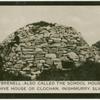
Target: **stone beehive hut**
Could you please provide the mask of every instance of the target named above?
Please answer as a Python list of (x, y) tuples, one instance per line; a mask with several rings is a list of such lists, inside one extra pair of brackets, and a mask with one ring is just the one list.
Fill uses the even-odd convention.
[[(4, 62), (3, 65), (4, 70), (14, 73), (19, 72), (24, 75), (27, 75), (33, 79), (40, 73), (41, 73), (41, 70), (52, 68), (53, 68), (55, 65), (57, 69), (62, 69), (66, 67), (62, 62), (73, 62), (77, 65), (79, 63), (85, 62), (87, 58), (91, 58), (93, 55), (89, 46), (82, 37), (80, 33), (76, 31), (73, 27), (68, 27), (61, 25), (49, 23), (41, 21), (42, 22), (33, 23), (19, 29), (15, 32), (17, 34), (11, 34), (2, 44), (3, 49), (1, 49), (3, 61)], [(13, 39), (17, 36), (16, 40)], [(17, 39), (18, 38), (20, 39)]]

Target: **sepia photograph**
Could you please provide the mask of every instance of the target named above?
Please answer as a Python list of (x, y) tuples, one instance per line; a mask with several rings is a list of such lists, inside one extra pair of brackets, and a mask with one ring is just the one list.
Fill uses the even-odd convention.
[(100, 6), (0, 6), (0, 61), (0, 79), (1, 81), (6, 80), (12, 80), (10, 81), (17, 80), (26, 80), (24, 81), (31, 80), (36, 80), (43, 81), (45, 80), (50, 81), (48, 80), (56, 81), (60, 80), (63, 81), (72, 80), (89, 81), (87, 80), (99, 81), (100, 79), (100, 20)]
[(0, 98), (4, 96), (7, 97), (11, 96), (13, 98), (17, 96), (27, 98), (26, 94), (30, 94), (32, 98), (36, 97), (40, 98), (44, 96), (49, 98), (53, 97), (57, 98), (57, 97), (61, 98), (62, 96), (69, 97), (76, 97), (72, 94), (78, 94), (77, 97), (82, 97), (78, 95), (84, 94), (84, 97), (88, 97), (88, 94), (96, 94), (90, 96), (93, 98), (100, 97), (100, 38), (100, 1), (98, 5), (95, 4), (97, 3), (67, 2), (26, 2), (0, 2)]

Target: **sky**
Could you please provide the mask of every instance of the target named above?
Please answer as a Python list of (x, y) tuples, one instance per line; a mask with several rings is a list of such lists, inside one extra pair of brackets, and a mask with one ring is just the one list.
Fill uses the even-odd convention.
[(8, 35), (12, 33), (18, 29), (28, 24), (40, 21), (45, 21), (49, 22), (56, 23), (63, 25), (70, 26), (74, 27), (79, 33), (80, 31), (83, 37), (90, 45), (100, 40), (100, 6), (0, 6), (0, 42), (1, 42), (5, 39), (6, 39)]

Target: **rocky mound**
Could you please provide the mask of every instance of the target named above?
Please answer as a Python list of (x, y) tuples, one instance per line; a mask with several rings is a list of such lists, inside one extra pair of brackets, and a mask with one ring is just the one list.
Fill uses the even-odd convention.
[(83, 63), (87, 61), (85, 60), (90, 60), (94, 61), (94, 55), (91, 49), (84, 39), (82, 38), (81, 33), (77, 32), (73, 27), (68, 27), (54, 23), (54, 24), (41, 21), (42, 22), (33, 23), (19, 29), (8, 37), (1, 45), (1, 65), (3, 65), (3, 70), (12, 73), (16, 75), (20, 74), (19, 73), (24, 76), (28, 76), (31, 80), (35, 80), (37, 76), (39, 76), (41, 72), (42, 72), (45, 70), (55, 69), (64, 70), (69, 70), (73, 69), (70, 67), (74, 64), (76, 68), (77, 67), (81, 65)]
[(100, 41), (96, 42), (96, 43), (92, 45), (92, 47), (95, 53), (95, 58), (97, 63), (98, 61), (100, 64)]

